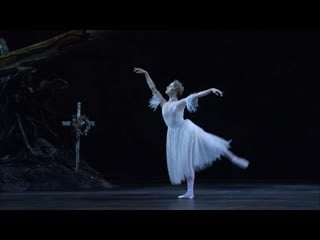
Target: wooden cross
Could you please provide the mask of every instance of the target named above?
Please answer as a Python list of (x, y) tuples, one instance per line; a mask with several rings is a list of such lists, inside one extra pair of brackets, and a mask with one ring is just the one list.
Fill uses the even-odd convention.
[(77, 114), (72, 116), (72, 120), (70, 121), (62, 121), (62, 126), (72, 126), (76, 136), (75, 150), (76, 160), (75, 172), (77, 172), (79, 168), (80, 154), (80, 138), (82, 135), (87, 136), (88, 133), (91, 128), (91, 127), (95, 126), (95, 121), (91, 121), (84, 115), (81, 116), (81, 102), (77, 102)]

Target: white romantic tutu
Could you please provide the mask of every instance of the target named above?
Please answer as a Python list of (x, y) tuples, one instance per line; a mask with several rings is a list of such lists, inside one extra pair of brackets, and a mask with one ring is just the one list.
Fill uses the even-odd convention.
[(192, 171), (199, 171), (211, 166), (213, 162), (219, 158), (230, 146), (230, 141), (227, 141), (215, 135), (208, 133), (188, 119), (186, 119), (178, 128), (169, 128), (167, 132), (166, 154), (167, 158), (167, 165), (170, 181), (174, 184), (179, 184), (189, 176), (191, 177)]
[[(216, 160), (230, 148), (230, 142), (222, 138), (207, 132), (189, 120), (183, 118), (185, 106), (191, 112), (195, 111), (198, 106), (197, 101), (192, 93), (190, 96), (179, 101), (174, 101), (165, 103), (162, 108), (162, 114), (165, 122), (168, 127), (167, 134), (166, 150), (167, 166), (170, 180), (172, 184), (179, 184), (191, 176), (193, 171), (199, 171), (210, 166)], [(154, 95), (150, 102), (150, 106), (155, 110), (160, 102), (160, 96)]]

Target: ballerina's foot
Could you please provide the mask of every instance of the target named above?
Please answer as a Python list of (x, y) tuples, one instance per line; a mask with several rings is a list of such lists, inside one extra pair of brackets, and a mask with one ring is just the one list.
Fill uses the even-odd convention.
[(178, 198), (180, 199), (194, 199), (194, 194), (186, 193), (182, 195), (179, 195)]
[(249, 161), (243, 158), (237, 157), (231, 161), (239, 167), (243, 169), (246, 169), (248, 167), (249, 163)]

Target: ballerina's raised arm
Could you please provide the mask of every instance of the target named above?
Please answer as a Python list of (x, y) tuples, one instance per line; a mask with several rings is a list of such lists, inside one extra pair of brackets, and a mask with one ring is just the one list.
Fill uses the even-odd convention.
[(149, 74), (147, 71), (141, 68), (134, 68), (134, 72), (138, 74), (143, 74), (151, 91), (152, 91), (153, 97), (150, 101), (150, 106), (155, 110), (160, 103), (161, 108), (167, 101), (166, 100), (158, 90), (156, 87), (155, 83), (154, 83)]

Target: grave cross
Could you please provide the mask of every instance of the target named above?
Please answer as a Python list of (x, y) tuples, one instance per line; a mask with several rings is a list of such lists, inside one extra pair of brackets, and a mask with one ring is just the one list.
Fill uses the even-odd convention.
[(76, 135), (75, 151), (76, 161), (75, 172), (77, 172), (79, 168), (80, 154), (80, 137), (84, 135), (85, 136), (87, 136), (89, 131), (91, 127), (95, 126), (95, 121), (91, 121), (84, 115), (81, 116), (81, 102), (77, 102), (77, 111), (76, 115), (73, 115), (71, 121), (62, 121), (62, 126), (69, 126), (73, 127), (73, 129)]

